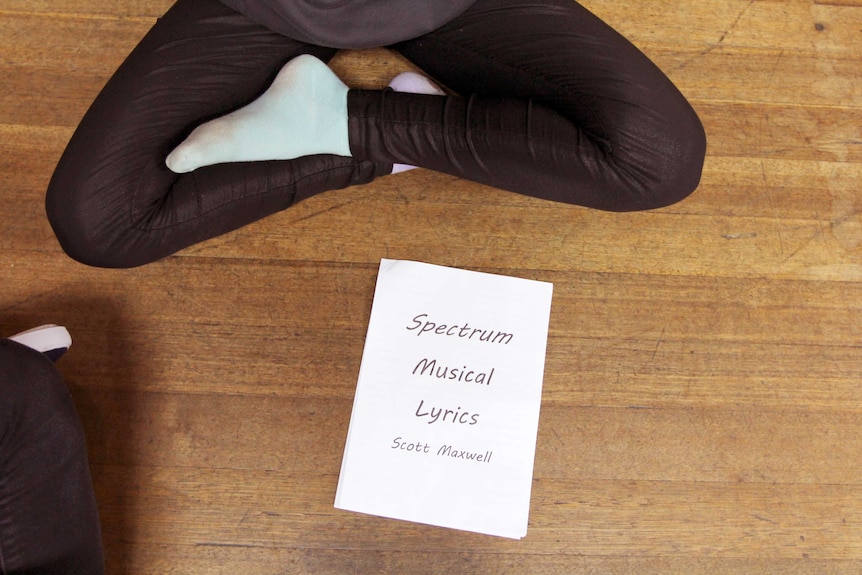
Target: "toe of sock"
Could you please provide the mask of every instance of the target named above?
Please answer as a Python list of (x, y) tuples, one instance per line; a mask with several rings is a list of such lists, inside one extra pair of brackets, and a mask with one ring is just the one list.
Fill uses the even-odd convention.
[(196, 168), (190, 154), (181, 146), (171, 152), (167, 157), (165, 161), (167, 167), (173, 172), (179, 174), (187, 173), (192, 171)]
[(393, 78), (389, 84), (389, 87), (398, 92), (437, 95), (443, 95), (446, 93), (425, 76), (414, 72), (402, 72)]

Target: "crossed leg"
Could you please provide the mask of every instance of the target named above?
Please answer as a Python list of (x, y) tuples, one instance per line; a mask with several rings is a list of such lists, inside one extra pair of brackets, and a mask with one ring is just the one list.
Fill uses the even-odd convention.
[(197, 125), (237, 109), (260, 95), (288, 61), (307, 53), (327, 62), (337, 51), (301, 43), (267, 30), (214, 0), (179, 0), (155, 25), (106, 84), (79, 125), (58, 164), (47, 191), (46, 212), (59, 241), (71, 258), (100, 267), (131, 267), (154, 261), (194, 244), (235, 229), (283, 209), (304, 198), (319, 192), (367, 182), (390, 171), (391, 166), (334, 155), (314, 155), (291, 161), (239, 162), (206, 167), (187, 174), (175, 174), (164, 165), (167, 156)]
[[(311, 153), (331, 153), (386, 163), (414, 163), (501, 188), (553, 200), (615, 211), (655, 208), (675, 202), (692, 192), (699, 181), (706, 141), (697, 115), (673, 84), (645, 55), (594, 15), (570, 0), (480, 0), (464, 14), (437, 31), (393, 47), (464, 97), (446, 99), (348, 90), (319, 60), (299, 57), (286, 66), (273, 86), (260, 98), (239, 111), (201, 126), (172, 156), (195, 156), (198, 164), (242, 160), (252, 153), (256, 159), (288, 159)], [(294, 81), (281, 81), (282, 74)]]
[[(296, 42), (258, 26), (214, 0), (179, 0), (137, 47), (107, 85), (81, 123), (59, 163), (47, 195), (47, 212), (60, 242), (72, 257), (93, 265), (119, 268), (143, 264), (269, 215), (315, 193), (368, 182), (391, 171), (393, 164), (417, 165), (540, 198), (614, 211), (649, 209), (667, 205), (686, 197), (698, 184), (705, 151), (704, 131), (693, 109), (668, 79), (637, 48), (572, 0), (480, 0), (464, 14), (435, 32), (392, 46), (459, 96), (443, 96), (380, 91), (349, 90), (334, 78), (323, 83), (335, 87), (337, 111), (335, 145), (268, 155), (268, 150), (250, 157), (226, 155), (189, 173), (175, 174), (164, 163), (170, 152), (197, 126), (255, 103), (285, 64), (304, 54), (326, 62), (336, 51)], [(290, 89), (304, 90), (317, 82), (299, 82)]]

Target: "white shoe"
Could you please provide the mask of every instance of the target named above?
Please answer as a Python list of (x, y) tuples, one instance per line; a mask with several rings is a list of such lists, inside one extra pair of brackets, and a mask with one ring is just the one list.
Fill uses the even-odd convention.
[(52, 324), (47, 324), (13, 335), (8, 338), (12, 340), (45, 354), (54, 361), (58, 359), (68, 350), (72, 343), (70, 334), (65, 327)]

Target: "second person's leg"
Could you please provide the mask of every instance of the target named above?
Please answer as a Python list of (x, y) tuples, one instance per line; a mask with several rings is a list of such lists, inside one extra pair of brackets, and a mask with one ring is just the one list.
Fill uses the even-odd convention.
[(98, 575), (104, 572), (102, 544), (98, 513), (89, 470), (83, 429), (65, 384), (48, 357), (14, 341), (0, 338), (0, 573), (24, 573), (52, 575)]

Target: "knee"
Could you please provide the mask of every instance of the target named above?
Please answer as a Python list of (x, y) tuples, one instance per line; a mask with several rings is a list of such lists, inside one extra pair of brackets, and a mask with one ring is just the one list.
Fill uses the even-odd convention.
[(673, 135), (653, 142), (648, 154), (639, 157), (637, 164), (631, 163), (620, 170), (627, 175), (620, 180), (625, 182), (616, 211), (633, 211), (663, 208), (678, 203), (692, 194), (700, 184), (706, 151), (706, 136), (700, 120), (695, 117), (688, 124), (676, 126)]
[(104, 217), (107, 206), (99, 205), (90, 205), (84, 201), (77, 200), (77, 194), (67, 192), (68, 188), (52, 180), (47, 190), (45, 204), (46, 215), (60, 245), (66, 254), (73, 259), (86, 265), (105, 268), (121, 268), (132, 267), (120, 248), (116, 237), (128, 223), (119, 214), (114, 217)]
[(74, 214), (72, 209), (66, 206), (58, 207), (56, 203), (52, 202), (49, 194), (46, 203), (46, 211), (49, 222), (62, 249), (69, 257), (83, 264), (96, 267), (116, 267), (109, 253), (104, 248), (104, 244), (94, 232), (89, 228)]
[(700, 120), (695, 117), (686, 127), (684, 134), (677, 138), (675, 146), (664, 162), (664, 170), (659, 189), (656, 195), (656, 207), (665, 207), (679, 202), (691, 195), (700, 184), (706, 154), (707, 144), (706, 135)]

